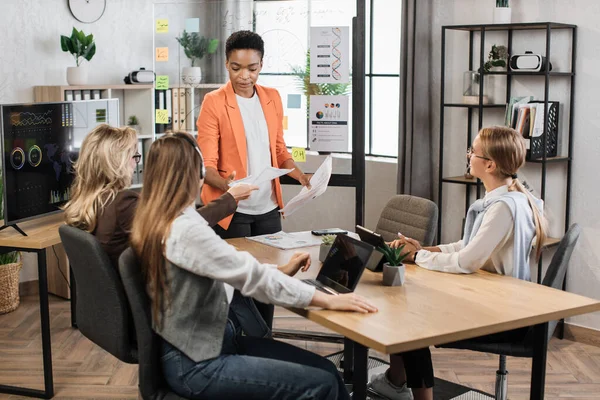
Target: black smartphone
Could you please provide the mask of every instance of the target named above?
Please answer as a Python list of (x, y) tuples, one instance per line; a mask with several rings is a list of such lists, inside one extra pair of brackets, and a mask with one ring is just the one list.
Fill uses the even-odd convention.
[(347, 234), (348, 232), (344, 230), (337, 228), (326, 228), (328, 229), (324, 229), (312, 230), (311, 232), (312, 234), (317, 236), (330, 235), (343, 234)]

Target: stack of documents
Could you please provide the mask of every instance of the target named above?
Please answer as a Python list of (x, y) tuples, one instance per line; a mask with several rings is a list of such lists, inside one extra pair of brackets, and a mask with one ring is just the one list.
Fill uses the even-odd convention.
[(274, 247), (285, 250), (320, 245), (322, 242), (321, 238), (316, 236), (312, 235), (310, 231), (288, 233), (281, 231), (274, 234), (269, 234), (251, 237), (247, 237), (247, 239), (251, 240)]
[(304, 186), (298, 195), (297, 195), (289, 201), (280, 212), (286, 217), (290, 216), (308, 202), (321, 195), (326, 191), (332, 171), (332, 157), (328, 156), (311, 178), (310, 181), (311, 188), (309, 190)]

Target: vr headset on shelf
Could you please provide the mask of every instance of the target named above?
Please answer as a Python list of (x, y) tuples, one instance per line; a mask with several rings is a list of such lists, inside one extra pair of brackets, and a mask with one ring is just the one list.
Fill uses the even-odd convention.
[(144, 68), (140, 68), (139, 70), (133, 71), (124, 77), (124, 82), (127, 84), (150, 84), (154, 83), (155, 79), (155, 73)]
[[(509, 62), (509, 66), (511, 71), (529, 72), (537, 72), (544, 71), (546, 67), (547, 58), (543, 56), (538, 54), (534, 54), (530, 51), (526, 51), (525, 54), (516, 54), (511, 56)], [(549, 67), (550, 72), (552, 69), (552, 65), (550, 62)]]

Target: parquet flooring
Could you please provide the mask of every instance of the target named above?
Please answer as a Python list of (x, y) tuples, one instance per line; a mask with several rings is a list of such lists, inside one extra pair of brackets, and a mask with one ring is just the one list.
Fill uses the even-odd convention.
[[(50, 307), (54, 376), (56, 400), (77, 399), (137, 399), (137, 366), (122, 363), (83, 337), (80, 332), (70, 327), (70, 309), (67, 301), (51, 296)], [(20, 385), (42, 389), (43, 375), (41, 349), (41, 338), (37, 295), (23, 297), (20, 306), (15, 312), (0, 316), (0, 384)], [(570, 341), (553, 339), (550, 344), (548, 356), (546, 387), (546, 399), (600, 399), (600, 348)], [(498, 359), (493, 355), (449, 349), (432, 349), (436, 376), (473, 388), (492, 393)], [(508, 358), (509, 380), (509, 399), (528, 399), (531, 360)], [(324, 329), (282, 309), (277, 309), (275, 326), (280, 328), (318, 330)], [(340, 350), (341, 346), (327, 343), (291, 342), (296, 345), (324, 355)], [(0, 399), (22, 399), (23, 397), (0, 394)], [(386, 357), (375, 353), (380, 358)]]

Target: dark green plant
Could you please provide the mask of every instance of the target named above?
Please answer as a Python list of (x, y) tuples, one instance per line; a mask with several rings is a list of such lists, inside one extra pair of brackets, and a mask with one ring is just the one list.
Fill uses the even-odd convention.
[(201, 36), (197, 33), (188, 33), (184, 30), (180, 38), (175, 38), (183, 48), (185, 55), (192, 61), (192, 68), (196, 61), (201, 59), (206, 55), (215, 53), (218, 47), (219, 41), (218, 39), (211, 39)]
[(139, 122), (136, 116), (134, 115), (133, 115), (129, 117), (128, 121), (128, 125), (131, 126), (139, 125)]
[(95, 54), (96, 50), (94, 39), (92, 34), (86, 36), (83, 31), (79, 31), (74, 27), (70, 37), (61, 35), (60, 40), (62, 51), (71, 53), (74, 57), (78, 67), (80, 64), (80, 57), (90, 61)]
[[(18, 262), (20, 257), (20, 252), (15, 251), (1, 254), (0, 255), (0, 267), (3, 265), (14, 263)], [(4, 188), (3, 186), (2, 171), (0, 167), (0, 218), (4, 219), (4, 204), (2, 200), (3, 198), (3, 192)]]
[(383, 247), (379, 247), (378, 250), (382, 252), (390, 266), (397, 266), (401, 265), (403, 261), (409, 254), (409, 252), (401, 253), (405, 246), (406, 245), (402, 245), (396, 248), (392, 248), (387, 244)]
[(509, 7), (509, 0), (496, 0), (496, 7)]
[(292, 67), (292, 72), (298, 77), (298, 84), (297, 88), (305, 94), (307, 103), (307, 114), (310, 109), (310, 95), (348, 95), (351, 91), (351, 83), (347, 83), (333, 84), (329, 83), (325, 84), (321, 83), (310, 83), (310, 50), (306, 54), (305, 67), (303, 68), (298, 66)]
[(488, 60), (484, 64), (483, 68), (484, 72), (489, 73), (492, 67), (501, 67), (505, 68), (507, 66), (507, 62), (509, 57), (508, 51), (506, 46), (502, 45), (497, 46), (493, 45), (488, 55)]

